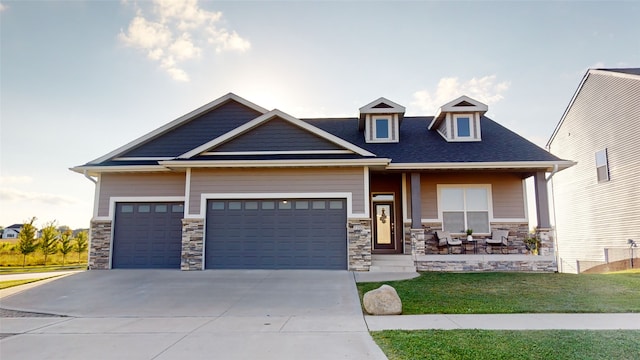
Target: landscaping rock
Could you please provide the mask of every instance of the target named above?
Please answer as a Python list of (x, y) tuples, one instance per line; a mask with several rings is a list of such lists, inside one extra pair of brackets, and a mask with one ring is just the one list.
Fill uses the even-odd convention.
[(379, 288), (365, 293), (363, 300), (365, 310), (368, 314), (375, 315), (398, 315), (402, 313), (402, 303), (400, 298), (394, 288), (385, 284)]

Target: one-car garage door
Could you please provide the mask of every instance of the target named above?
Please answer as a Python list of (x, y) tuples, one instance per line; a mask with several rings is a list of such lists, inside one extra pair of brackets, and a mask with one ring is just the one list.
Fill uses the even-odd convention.
[(112, 264), (112, 268), (180, 268), (182, 227), (181, 222), (184, 212), (183, 203), (117, 203), (116, 207)]
[(205, 267), (211, 269), (347, 269), (346, 214), (346, 203), (344, 199), (303, 199), (269, 200), (208, 200), (207, 212), (205, 258)]

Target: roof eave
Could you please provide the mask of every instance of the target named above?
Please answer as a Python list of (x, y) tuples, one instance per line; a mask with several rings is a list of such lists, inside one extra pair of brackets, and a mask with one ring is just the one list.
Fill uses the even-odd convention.
[(560, 171), (570, 167), (576, 164), (576, 162), (564, 160), (558, 161), (525, 161), (503, 162), (457, 162), (417, 163), (392, 163), (387, 166), (387, 169), (392, 170), (467, 170), (486, 170), (490, 169), (494, 170), (499, 169), (510, 170), (508, 169), (529, 170), (538, 170), (543, 169), (548, 172), (556, 170)]
[(368, 159), (311, 159), (289, 160), (171, 160), (158, 162), (167, 168), (236, 168), (267, 167), (317, 167), (340, 166), (387, 166), (391, 160), (386, 158), (374, 158)]

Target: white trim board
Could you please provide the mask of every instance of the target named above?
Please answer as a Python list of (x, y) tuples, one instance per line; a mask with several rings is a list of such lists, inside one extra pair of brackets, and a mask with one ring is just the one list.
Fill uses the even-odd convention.
[(132, 197), (126, 196), (123, 197), (119, 196), (114, 196), (109, 198), (109, 214), (107, 218), (102, 217), (105, 220), (115, 220), (115, 211), (116, 203), (125, 202), (185, 202), (185, 196), (163, 196), (159, 197), (151, 196), (136, 196)]

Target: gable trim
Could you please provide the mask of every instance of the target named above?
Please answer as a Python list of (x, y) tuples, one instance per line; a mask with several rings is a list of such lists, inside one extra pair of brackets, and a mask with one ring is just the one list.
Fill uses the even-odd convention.
[(169, 131), (193, 119), (198, 116), (215, 108), (231, 100), (235, 101), (258, 112), (263, 114), (267, 112), (267, 110), (243, 98), (232, 93), (229, 93), (184, 115), (147, 134), (132, 141), (103, 156), (89, 162), (88, 164), (97, 164), (105, 161), (134, 148), (139, 145)]
[(362, 159), (313, 159), (291, 160), (209, 160), (205, 161), (199, 160), (172, 160), (159, 162), (168, 169), (175, 168), (248, 168), (254, 167), (256, 168), (263, 167), (315, 167), (338, 166), (380, 166), (385, 167), (392, 161), (387, 158), (366, 158)]
[[(401, 105), (398, 104), (383, 97), (380, 97), (372, 102), (360, 108), (359, 111), (362, 114), (391, 113), (404, 113), (406, 109)], [(382, 103), (383, 103), (390, 107), (376, 107)]]
[(323, 154), (352, 154), (353, 152), (349, 150), (301, 150), (299, 151), (253, 151), (219, 152), (205, 152), (200, 154), (204, 155), (218, 156), (237, 155), (300, 155)]
[(322, 138), (347, 149), (362, 156), (372, 157), (377, 156), (370, 152), (329, 133), (305, 122), (283, 112), (277, 109), (274, 109), (253, 120), (246, 123), (212, 140), (177, 157), (179, 159), (188, 159), (205, 152), (234, 138), (245, 133), (258, 126), (274, 118), (278, 117), (288, 122)]

